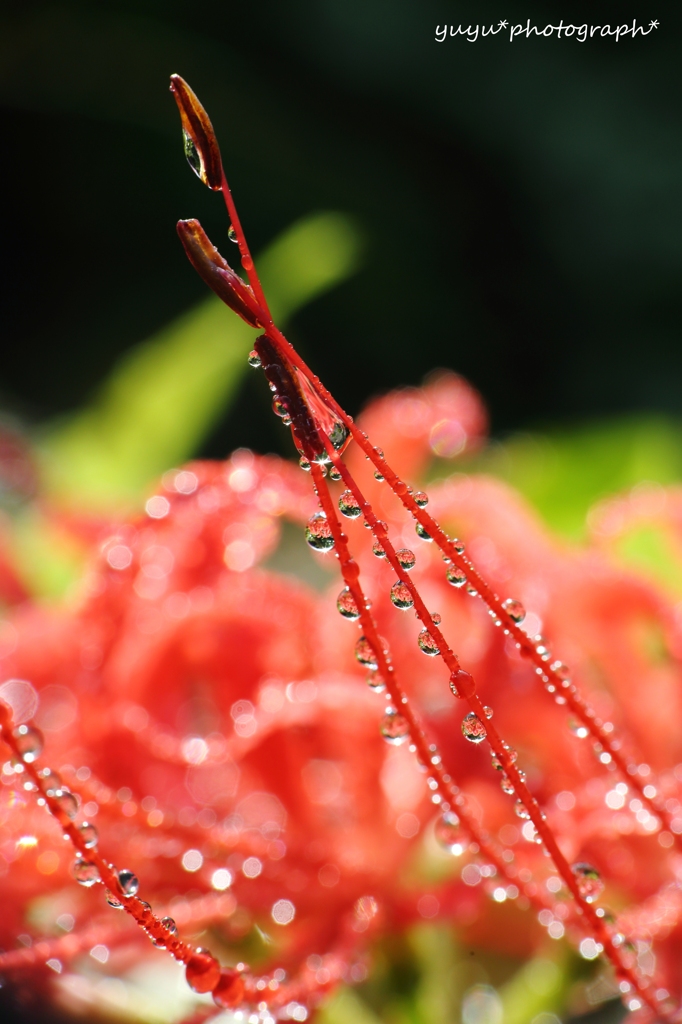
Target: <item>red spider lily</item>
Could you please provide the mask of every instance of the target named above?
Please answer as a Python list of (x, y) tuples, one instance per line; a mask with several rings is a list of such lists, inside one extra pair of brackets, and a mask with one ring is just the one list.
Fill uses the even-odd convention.
[[(56, 899), (71, 870), (85, 888), (69, 909), (73, 931), (0, 957), (0, 967), (19, 973), (51, 962), (69, 966), (96, 938), (125, 962), (143, 931), (186, 965), (189, 984), (224, 1006), (256, 1008), (263, 1018), (301, 1019), (330, 986), (365, 977), (364, 948), (370, 934), (441, 914), (490, 945), (527, 949), (568, 933), (589, 960), (602, 953), (612, 962), (615, 988), (644, 1019), (677, 1020), (669, 995), (679, 1000), (679, 800), (677, 711), (679, 627), (670, 604), (652, 587), (618, 569), (598, 550), (575, 552), (556, 543), (513, 493), (490, 479), (455, 478), (418, 493), (401, 480), (419, 477), (431, 455), (451, 456), (479, 443), (486, 421), (478, 396), (458, 378), (443, 375), (421, 391), (401, 392), (375, 403), (358, 426), (342, 411), (273, 324), (232, 201), (208, 118), (186, 83), (173, 76), (190, 161), (206, 185), (223, 191), (250, 286), (231, 270), (195, 221), (180, 222), (179, 233), (194, 267), (234, 311), (262, 331), (251, 360), (263, 368), (314, 485), (318, 505), (300, 473), (282, 462), (238, 452), (223, 466), (196, 464), (170, 475), (148, 503), (146, 519), (127, 523), (102, 547), (77, 612), (53, 615), (24, 604), (13, 617), (1, 696), (14, 712), (2, 725), (13, 759), (6, 765), (5, 851), (13, 884), (0, 938), (6, 945), (25, 925), (25, 908), (48, 891)], [(311, 548), (336, 551), (344, 585), (334, 606), (261, 566), (276, 544), (281, 516), (304, 523)], [(419, 836), (435, 815), (435, 837), (453, 855), (465, 855), (461, 876), (417, 887), (401, 874)], [(182, 940), (210, 926), (214, 941), (234, 951), (256, 927), (273, 934), (252, 970), (242, 963), (221, 968), (215, 956)], [(96, 917), (87, 888), (104, 881), (110, 904), (134, 917), (141, 931)], [(35, 808), (34, 792), (76, 847), (75, 866), (50, 818)], [(40, 735), (22, 721), (33, 720), (47, 734), (46, 757), (62, 778), (42, 767)], [(338, 614), (361, 626), (355, 647)], [(385, 445), (387, 456), (368, 441), (366, 426)], [(438, 522), (467, 538), (467, 547), (443, 532)], [(358, 661), (367, 670), (369, 687), (358, 685)], [(599, 905), (605, 881), (611, 914)], [(651, 635), (664, 655), (651, 659)]]

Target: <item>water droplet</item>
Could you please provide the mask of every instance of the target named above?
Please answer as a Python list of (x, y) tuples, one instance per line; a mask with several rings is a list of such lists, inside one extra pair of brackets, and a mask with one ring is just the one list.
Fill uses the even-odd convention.
[(430, 656), (435, 656), (439, 654), (440, 650), (435, 640), (430, 633), (425, 627), (419, 633), (417, 641), (420, 648), (424, 653)]
[(361, 515), (362, 509), (356, 498), (350, 490), (345, 490), (341, 495), (338, 503), (339, 509), (343, 515), (351, 519), (356, 519)]
[(550, 669), (563, 681), (570, 679), (570, 669), (563, 663), (559, 661), (556, 661), (551, 664)]
[(329, 478), (334, 481), (338, 481), (342, 479), (341, 474), (338, 469), (333, 465), (329, 470)]
[(75, 818), (78, 812), (80, 802), (77, 796), (64, 787), (54, 791), (53, 797), (62, 811), (70, 818)]
[(99, 871), (96, 865), (79, 858), (73, 863), (72, 872), (74, 878), (77, 882), (85, 887), (90, 887), (97, 883), (100, 879)]
[(98, 842), (98, 832), (95, 826), (88, 822), (84, 822), (79, 826), (79, 830), (84, 846), (89, 849), (95, 847)]
[(456, 856), (460, 856), (464, 851), (468, 844), (462, 831), (458, 817), (452, 812), (445, 812), (438, 820), (435, 825), (434, 830), (435, 837), (440, 846), (448, 852)]
[(358, 640), (355, 646), (355, 656), (359, 663), (373, 671), (378, 670), (378, 661), (376, 653), (373, 647), (366, 637), (361, 636)]
[(220, 964), (206, 949), (197, 948), (187, 963), (186, 968), (186, 980), (191, 989), (199, 993), (210, 993), (220, 980)]
[(401, 610), (406, 610), (413, 607), (414, 601), (408, 588), (402, 581), (398, 581), (391, 586), (390, 597), (392, 602), (395, 607)]
[[(237, 1007), (243, 1002), (245, 991), (245, 986), (243, 978), (238, 969), (222, 968), (219, 981), (212, 991), (214, 1001), (220, 1008), (229, 1009)], [(287, 1006), (287, 1011), (294, 1020), (307, 1019), (307, 1010), (295, 1002), (290, 1002)], [(304, 1011), (305, 1016), (301, 1015), (300, 1010)]]
[(228, 229), (228, 239), (234, 243), (238, 244), (238, 239), (236, 231), (232, 224)]
[(382, 693), (386, 688), (385, 682), (382, 676), (377, 673), (370, 672), (366, 679), (367, 684), (372, 691), (378, 693)]
[(385, 478), (384, 477), (380, 472), (379, 470), (375, 470), (374, 473), (374, 478), (379, 482), (383, 482)]
[(478, 592), (472, 584), (468, 584), (466, 587), (466, 593), (471, 596), (474, 597), (478, 596)]
[(502, 789), (506, 794), (511, 795), (515, 793), (515, 789), (513, 784), (507, 775), (503, 773), (500, 780), (500, 784)]
[(19, 726), (13, 731), (13, 735), (16, 741), (17, 747), (22, 758), (26, 763), (32, 763), (39, 757), (43, 747), (43, 736), (39, 730), (31, 726), (23, 724)]
[(448, 583), (455, 587), (460, 588), (466, 584), (467, 580), (466, 573), (456, 566), (452, 565), (447, 568), (446, 577)]
[(284, 418), (289, 416), (289, 406), (287, 400), (277, 395), (273, 400), (272, 407), (275, 414), (280, 417)]
[(332, 535), (331, 529), (324, 512), (318, 512), (311, 516), (306, 527), (305, 534), (306, 540), (310, 547), (317, 551), (327, 551), (334, 547), (334, 539)]
[(122, 869), (118, 871), (117, 875), (119, 883), (123, 892), (127, 896), (134, 896), (137, 894), (139, 887), (139, 881), (136, 875), (128, 869)]
[(422, 491), (418, 491), (413, 494), (413, 498), (415, 502), (419, 507), (423, 508), (428, 504), (429, 500), (428, 495)]
[(351, 621), (355, 621), (361, 616), (354, 598), (349, 588), (345, 587), (340, 593), (337, 599), (337, 608), (340, 614), (345, 618)]
[(327, 435), (334, 449), (338, 451), (343, 447), (350, 433), (347, 427), (342, 422), (336, 421), (330, 432)]
[(545, 638), (540, 635), (536, 635), (533, 639), (536, 651), (543, 661), (549, 661), (551, 658), (551, 652), (548, 646)]
[(198, 177), (203, 180), (202, 175), (202, 163), (200, 155), (190, 135), (183, 129), (183, 146), (185, 155), (191, 168)]
[(492, 708), (488, 706), (484, 706), (484, 710), (485, 716), (488, 720), (492, 718), (494, 713)]
[(302, 470), (306, 472), (310, 472), (311, 468), (311, 463), (304, 457), (306, 456), (301, 456), (299, 460), (299, 465)]
[(412, 551), (406, 548), (402, 548), (397, 551), (396, 554), (397, 559), (403, 570), (410, 571), (416, 563), (416, 558)]
[(161, 921), (161, 923), (164, 928), (169, 934), (173, 935), (177, 934), (178, 929), (175, 920), (171, 917), (164, 917)]
[(524, 606), (517, 600), (510, 598), (504, 601), (502, 605), (503, 609), (507, 612), (512, 621), (518, 624), (522, 622), (525, 619), (526, 613)]
[[(507, 744), (507, 743), (503, 743), (504, 747), (510, 763), (514, 764), (517, 760), (518, 756), (518, 752)], [(499, 771), (505, 770), (502, 762), (494, 752), (491, 759), (492, 767)]]
[(580, 893), (587, 903), (591, 903), (595, 902), (604, 890), (604, 884), (599, 873), (596, 868), (589, 864), (584, 862), (579, 862), (572, 865), (571, 869), (576, 878)]
[(583, 723), (571, 717), (568, 721), (569, 730), (577, 737), (583, 739), (589, 735), (589, 730)]
[(465, 739), (473, 743), (477, 744), (483, 741), (487, 737), (487, 732), (484, 724), (472, 711), (463, 718), (461, 729)]
[(372, 546), (372, 551), (375, 556), (379, 558), (385, 558), (386, 554), (385, 550), (379, 541), (375, 539)]
[(123, 904), (109, 889), (105, 889), (105, 899), (108, 905), (114, 909), (123, 909)]
[(249, 354), (248, 358), (248, 362), (251, 367), (255, 368), (259, 368), (262, 364), (261, 359), (259, 355), (256, 350), (252, 350)]
[(409, 723), (403, 716), (397, 713), (387, 713), (383, 718), (380, 724), (380, 730), (381, 734), (386, 741), (393, 745), (401, 745), (409, 739)]
[(458, 671), (451, 674), (450, 681), (450, 688), (454, 695), (459, 698), (467, 698), (473, 695), (475, 691), (475, 682), (472, 676), (464, 670), (460, 669)]
[(415, 531), (420, 539), (429, 542), (433, 541), (431, 536), (422, 525), (421, 523), (417, 522), (415, 526)]
[(313, 457), (313, 461), (322, 466), (325, 466), (331, 463), (331, 459), (325, 448), (323, 450), (316, 452)]
[(45, 767), (37, 773), (42, 780), (45, 791), (48, 795), (54, 795), (58, 789), (59, 791), (62, 785), (60, 776), (55, 772), (49, 768)]
[(530, 820), (530, 814), (522, 800), (517, 799), (514, 806), (514, 810), (517, 817), (526, 820)]
[(452, 546), (456, 552), (460, 555), (464, 553), (465, 549), (464, 543), (457, 538), (453, 538), (451, 542)]

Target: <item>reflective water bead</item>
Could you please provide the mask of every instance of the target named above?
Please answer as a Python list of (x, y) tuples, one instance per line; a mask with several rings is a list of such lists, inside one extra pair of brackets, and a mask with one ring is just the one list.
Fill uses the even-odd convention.
[(27, 763), (32, 763), (39, 757), (43, 747), (43, 736), (39, 730), (29, 725), (22, 724), (16, 728), (13, 732), (17, 747), (22, 758)]
[(416, 558), (413, 552), (405, 547), (396, 551), (396, 556), (401, 567), (406, 571), (410, 571), (416, 563)]
[(376, 673), (370, 672), (366, 679), (366, 683), (373, 692), (380, 693), (386, 689), (386, 685), (383, 677)]
[(563, 663), (559, 661), (555, 661), (550, 666), (551, 670), (563, 681), (568, 680), (570, 676), (570, 669)]
[(435, 640), (428, 629), (424, 628), (420, 632), (417, 639), (418, 645), (424, 653), (430, 656), (436, 656), (441, 652)]
[(100, 879), (99, 871), (96, 865), (79, 858), (74, 863), (72, 867), (72, 873), (74, 878), (77, 882), (85, 887), (90, 887), (97, 883)]
[(464, 670), (460, 669), (450, 675), (450, 688), (454, 695), (459, 698), (467, 698), (473, 695), (475, 691), (475, 683), (473, 677)]
[(366, 637), (361, 636), (358, 640), (355, 646), (355, 656), (359, 663), (373, 671), (378, 670), (378, 661), (376, 653), (373, 647)]
[(432, 537), (426, 530), (420, 522), (417, 522), (415, 526), (415, 530), (418, 536), (421, 539), (428, 542), (432, 542)]
[(233, 225), (230, 225), (227, 232), (229, 240), (238, 245), (238, 239), (236, 231)]
[(472, 711), (464, 717), (461, 727), (464, 737), (470, 742), (477, 744), (483, 741), (487, 735), (487, 731), (483, 723)]
[(406, 610), (413, 607), (414, 601), (408, 587), (402, 581), (398, 581), (391, 586), (390, 597), (392, 602), (395, 607), (401, 610)]
[(183, 129), (182, 133), (183, 139), (183, 147), (185, 156), (193, 172), (201, 179), (202, 177), (202, 162), (198, 151), (189, 133)]
[(310, 547), (317, 551), (329, 551), (334, 545), (334, 539), (325, 513), (320, 511), (311, 516), (306, 527), (305, 534), (306, 540)]
[(577, 737), (583, 739), (589, 735), (589, 730), (583, 723), (571, 717), (568, 721), (568, 725), (571, 732)]
[(274, 413), (278, 416), (282, 418), (289, 416), (289, 409), (288, 402), (283, 398), (279, 396), (276, 396), (273, 401), (272, 406)]
[(255, 368), (259, 368), (262, 364), (261, 359), (259, 355), (256, 350), (252, 350), (248, 356), (248, 362), (251, 367)]
[(358, 518), (361, 514), (361, 507), (351, 490), (345, 490), (341, 495), (339, 499), (338, 506), (341, 513), (345, 516), (352, 519)]
[(122, 869), (117, 872), (118, 881), (125, 896), (134, 896), (137, 894), (139, 887), (139, 881), (136, 875), (128, 869)]
[[(515, 764), (518, 757), (517, 751), (506, 743), (503, 743), (504, 748), (510, 763)], [(493, 768), (500, 771), (504, 770), (504, 766), (502, 762), (498, 757), (496, 753), (492, 753), (491, 761)]]
[(409, 723), (402, 715), (395, 713), (387, 713), (383, 718), (380, 724), (380, 730), (381, 734), (386, 741), (393, 745), (401, 745), (409, 739)]
[(448, 583), (455, 587), (460, 588), (466, 584), (467, 580), (466, 574), (459, 567), (452, 565), (447, 568), (446, 577)]
[(456, 552), (460, 555), (464, 553), (465, 549), (464, 543), (457, 538), (453, 538), (451, 542), (452, 546)]
[(467, 843), (461, 828), (458, 816), (452, 812), (445, 812), (438, 820), (435, 825), (434, 830), (435, 837), (440, 846), (448, 852), (456, 856), (460, 856), (466, 847)]
[(75, 818), (78, 812), (80, 803), (79, 798), (65, 787), (62, 787), (54, 792), (53, 797), (62, 811), (70, 818)]
[(302, 470), (306, 472), (310, 472), (311, 468), (310, 462), (302, 455), (299, 460), (299, 465)]
[(422, 508), (427, 505), (429, 500), (428, 495), (422, 491), (418, 491), (413, 494), (413, 498), (415, 502), (418, 506)]
[(329, 478), (334, 481), (338, 481), (342, 479), (341, 474), (335, 466), (331, 466), (329, 470)]
[(514, 786), (512, 782), (507, 775), (503, 773), (500, 780), (500, 785), (502, 789), (506, 794), (510, 795), (514, 794), (515, 790)]
[(330, 457), (325, 448), (313, 455), (313, 461), (320, 465), (328, 465), (331, 461)]
[(375, 470), (374, 473), (374, 478), (379, 482), (383, 482), (385, 478), (379, 470)]
[(202, 993), (207, 993), (212, 991), (220, 981), (220, 965), (216, 958), (205, 949), (197, 948), (187, 963), (186, 968), (186, 981), (195, 992)]
[(604, 884), (598, 871), (591, 865), (585, 862), (579, 862), (572, 865), (571, 869), (576, 878), (577, 884), (581, 895), (588, 903), (592, 903), (596, 901), (604, 890)]
[(116, 896), (107, 888), (105, 891), (105, 899), (108, 905), (114, 909), (123, 909), (123, 904), (120, 899)]
[[(245, 991), (245, 984), (242, 976), (239, 971), (228, 968), (223, 968), (220, 973), (220, 979), (212, 991), (214, 1002), (219, 1006), (226, 1009), (237, 1007), (243, 1002)], [(287, 1009), (298, 1009), (295, 1005), (288, 1004)]]
[(492, 708), (488, 706), (484, 706), (484, 710), (485, 716), (488, 720), (492, 718), (494, 713)]
[(349, 588), (345, 587), (340, 593), (337, 599), (337, 609), (342, 616), (350, 621), (355, 621), (361, 616), (354, 598)]
[(178, 931), (176, 921), (171, 917), (165, 917), (161, 920), (161, 924), (167, 932), (171, 935), (175, 935)]
[(60, 776), (55, 772), (49, 768), (46, 767), (41, 770), (38, 773), (44, 787), (45, 791), (48, 795), (54, 795), (55, 792), (60, 789), (62, 784)]
[(79, 832), (84, 846), (89, 849), (95, 847), (98, 842), (98, 832), (95, 826), (88, 822), (83, 822), (79, 827)]
[(379, 540), (375, 539), (372, 546), (372, 551), (375, 556), (379, 558), (385, 558), (386, 554), (385, 550)]
[(510, 598), (504, 601), (502, 605), (503, 609), (507, 612), (512, 621), (518, 624), (522, 622), (525, 619), (526, 613), (524, 606), (517, 600)]
[(522, 800), (517, 799), (514, 806), (515, 813), (520, 819), (530, 820), (530, 814)]
[(478, 592), (472, 584), (468, 584), (466, 587), (466, 593), (473, 597), (478, 597)]
[(349, 435), (349, 430), (341, 421), (336, 421), (327, 436), (335, 450), (340, 450), (344, 445)]

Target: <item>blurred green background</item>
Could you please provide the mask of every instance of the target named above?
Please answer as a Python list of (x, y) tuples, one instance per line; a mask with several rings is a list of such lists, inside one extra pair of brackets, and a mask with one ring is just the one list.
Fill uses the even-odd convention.
[[(446, 2), (395, 0), (300, 0), (239, 4), (230, 0), (113, 0), (24, 3), (0, 8), (0, 100), (3, 116), (0, 413), (39, 441), (47, 486), (66, 497), (103, 502), (136, 500), (159, 471), (194, 455), (220, 457), (238, 445), (291, 455), (289, 439), (269, 411), (270, 393), (244, 362), (252, 333), (213, 300), (187, 262), (174, 232), (177, 218), (197, 216), (225, 255), (232, 256), (223, 204), (197, 182), (184, 161), (176, 108), (167, 90), (171, 71), (186, 76), (211, 114), (246, 232), (290, 337), (348, 411), (356, 414), (369, 396), (399, 385), (416, 385), (435, 366), (454, 368), (479, 388), (487, 402), (497, 443), (475, 463), (519, 485), (552, 525), (573, 539), (582, 535), (586, 508), (597, 498), (647, 478), (667, 483), (682, 478), (682, 348), (680, 344), (682, 239), (681, 11), (657, 2)], [(644, 39), (564, 39), (434, 39), (436, 26), (525, 22), (662, 23)], [(390, 1020), (450, 1022), (455, 1004), (441, 993), (436, 952), (456, 958), (443, 937), (412, 936), (415, 983)], [(58, 593), (69, 576), (53, 541), (29, 515), (16, 528), (25, 573), (40, 593)], [(328, 1022), (377, 1021), (387, 997), (379, 973), (378, 993), (345, 994), (329, 1009)], [(525, 1009), (509, 1017), (518, 989), (507, 979), (505, 1019), (523, 1022)], [(467, 1019), (467, 1024), (498, 1024), (494, 1016)], [(648, 554), (649, 567), (666, 562), (666, 554)]]
[[(4, 4), (0, 18), (0, 98), (3, 108), (3, 354), (0, 384), (2, 405), (36, 424), (79, 407), (108, 375), (120, 356), (205, 298), (205, 288), (186, 262), (173, 228), (178, 217), (198, 216), (216, 243), (228, 249), (222, 204), (193, 178), (182, 157), (176, 109), (167, 91), (169, 73), (181, 72), (199, 93), (219, 133), (228, 172), (253, 249), (257, 252), (291, 223), (312, 212), (332, 209), (348, 216), (362, 233), (365, 251), (357, 272), (298, 312), (290, 326), (291, 338), (352, 413), (372, 394), (400, 384), (415, 384), (436, 365), (456, 368), (484, 392), (496, 434), (554, 421), (633, 411), (680, 413), (682, 401), (681, 193), (680, 10), (659, 3), (499, 2), (466, 3), (395, 0), (301, 0), (240, 4), (227, 0), (108, 0), (35, 3)], [(660, 28), (634, 40), (518, 39), (510, 44), (507, 32), (472, 44), (459, 37), (435, 43), (435, 25), (559, 20), (578, 24), (662, 19)], [(267, 395), (253, 374), (200, 442), (200, 452), (219, 456), (238, 444), (284, 451), (285, 437), (266, 411)]]

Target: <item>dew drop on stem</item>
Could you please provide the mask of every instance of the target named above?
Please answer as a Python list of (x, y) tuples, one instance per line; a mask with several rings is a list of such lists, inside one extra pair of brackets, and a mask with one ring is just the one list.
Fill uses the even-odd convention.
[(339, 498), (338, 506), (341, 513), (348, 518), (355, 519), (361, 515), (362, 510), (358, 501), (350, 490), (345, 490)]
[(414, 601), (408, 587), (402, 581), (398, 581), (391, 586), (390, 597), (393, 604), (397, 609), (403, 610), (407, 610), (413, 607)]
[(350, 621), (355, 621), (361, 616), (354, 598), (349, 588), (345, 587), (340, 593), (337, 599), (337, 609), (343, 617)]
[(327, 551), (334, 547), (334, 539), (325, 512), (317, 512), (311, 516), (306, 527), (305, 534), (306, 540), (310, 547), (317, 551)]
[(403, 716), (398, 713), (394, 712), (385, 714), (380, 724), (380, 731), (382, 736), (389, 744), (396, 745), (400, 745), (406, 742), (409, 738), (409, 723)]
[(405, 547), (396, 551), (396, 556), (402, 569), (409, 572), (413, 568), (416, 563), (416, 558), (413, 552)]
[(462, 831), (458, 816), (452, 812), (445, 812), (436, 822), (434, 829), (435, 838), (439, 845), (446, 851), (454, 856), (460, 856), (464, 851), (467, 844), (466, 839)]
[(472, 711), (463, 718), (461, 729), (464, 737), (470, 742), (477, 744), (483, 741), (487, 735), (487, 731), (483, 723)]
[(460, 568), (450, 565), (446, 572), (446, 579), (449, 584), (455, 587), (460, 588), (466, 584), (467, 580), (466, 574)]

